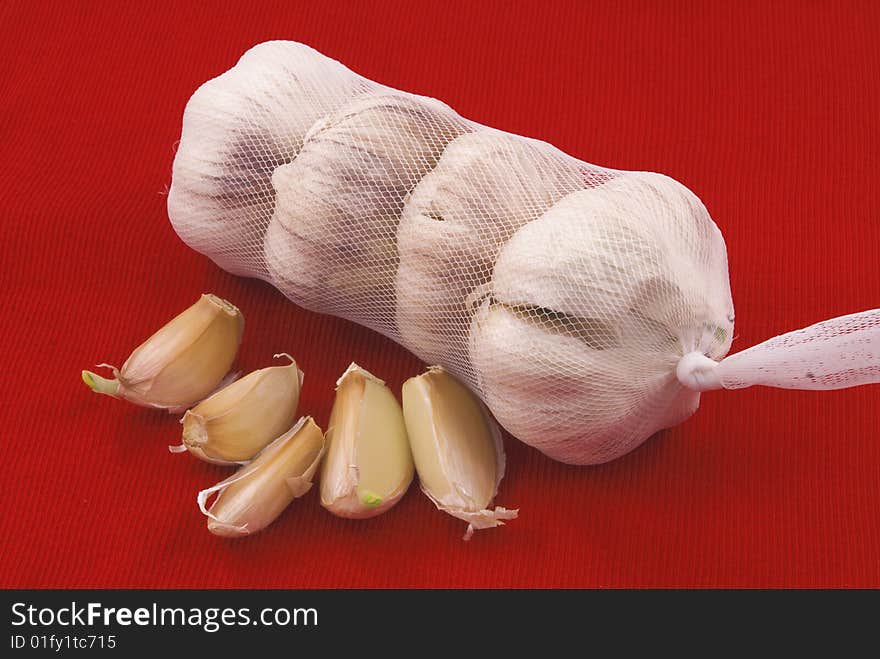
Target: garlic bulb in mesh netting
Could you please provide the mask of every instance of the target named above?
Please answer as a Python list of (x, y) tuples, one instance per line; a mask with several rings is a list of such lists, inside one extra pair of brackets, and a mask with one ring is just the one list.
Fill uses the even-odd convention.
[(304, 135), (315, 122), (370, 83), (335, 61), (302, 44), (282, 41), (272, 41), (258, 45), (246, 52), (232, 69), (202, 85), (188, 101), (184, 115), (182, 135), (174, 161), (172, 182), (168, 198), (169, 217), (175, 229), (187, 244), (208, 255), (221, 267), (234, 273), (252, 276), (260, 272), (263, 234), (274, 209), (274, 193), (270, 178), (277, 167), (293, 159), (301, 147)]
[(475, 290), (488, 282), (499, 247), (520, 227), (534, 219), (565, 194), (603, 180), (603, 173), (581, 171), (578, 162), (546, 144), (496, 131), (484, 130), (459, 136), (447, 146), (436, 167), (421, 180), (404, 206), (397, 238), (400, 261), (396, 282), (397, 323), (402, 342), (417, 347), (416, 354), (430, 364), (439, 361), (446, 350), (449, 336), (466, 332), (470, 318), (469, 298)]
[[(380, 303), (393, 304), (392, 282), (397, 265), (396, 238), (398, 221), (405, 196), (434, 165), (448, 142), (466, 130), (466, 125), (451, 109), (435, 100), (390, 93), (372, 93), (355, 98), (333, 114), (315, 124), (306, 135), (302, 149), (292, 162), (276, 169), (272, 179), (276, 192), (276, 206), (265, 248), (266, 263), (273, 282), (294, 301), (314, 310), (336, 313), (363, 305), (366, 315)], [(303, 258), (311, 265), (302, 268)]]
[[(659, 174), (615, 171), (572, 159), (548, 144), (508, 134), (463, 119), (440, 102), (392, 90), (358, 76), (300, 44), (275, 44), (255, 48), (253, 54), (279, 48), (287, 57), (249, 57), (215, 82), (230, 80), (234, 98), (219, 105), (233, 111), (211, 115), (200, 90), (188, 107), (168, 205), (173, 224), (183, 240), (228, 270), (267, 279), (300, 305), (343, 317), (384, 333), (430, 363), (440, 365), (479, 395), (506, 430), (555, 458), (576, 463), (603, 462), (633, 449), (659, 429), (684, 421), (698, 407), (700, 391), (762, 384), (776, 387), (830, 389), (880, 381), (880, 309), (829, 320), (726, 357), (733, 337), (733, 312), (723, 237), (699, 199), (685, 187)], [(280, 155), (274, 135), (281, 133), (289, 147)]]
[[(723, 241), (702, 205), (683, 186), (660, 174), (622, 173), (603, 185), (567, 195), (539, 218), (520, 229), (501, 249), (484, 304), (472, 323), (469, 353), (486, 400), (499, 422), (519, 438), (560, 460), (579, 463), (603, 462), (624, 454), (657, 430), (680, 422), (697, 408), (699, 393), (683, 390), (674, 373), (680, 355), (697, 350), (722, 357), (729, 349), (733, 327), (733, 307), (727, 282), (711, 275), (712, 268), (727, 267)], [(680, 235), (702, 235), (707, 239), (691, 244)]]

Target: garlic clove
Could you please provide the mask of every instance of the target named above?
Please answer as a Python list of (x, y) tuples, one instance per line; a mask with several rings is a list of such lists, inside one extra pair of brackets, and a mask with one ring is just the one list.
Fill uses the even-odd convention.
[[(238, 537), (256, 533), (272, 523), (294, 499), (300, 497), (309, 490), (324, 451), (324, 435), (311, 417), (302, 417), (295, 426), (277, 438), (250, 463), (240, 468), (237, 473), (214, 486), (199, 492), (197, 499), (200, 509), (208, 518), (208, 530), (217, 536)], [(217, 496), (210, 508), (205, 505), (214, 492)]]
[(170, 321), (135, 350), (120, 369), (104, 364), (115, 374), (113, 379), (104, 378), (89, 371), (83, 371), (82, 376), (85, 383), (96, 392), (122, 398), (139, 405), (173, 410), (191, 405), (212, 393), (228, 372), (237, 353), (241, 340), (244, 322), (241, 312), (232, 304), (212, 294), (203, 294), (196, 303)]
[(321, 501), (323, 506), (336, 515), (349, 518), (366, 518), (381, 514), (396, 504), (405, 493), (413, 479), (414, 467), (401, 406), (383, 381), (353, 363), (339, 379), (326, 437), (327, 455), (323, 463), (321, 479)]
[(251, 459), (273, 440), (291, 427), (295, 419), (303, 377), (294, 359), (285, 352), (274, 357), (285, 357), (291, 361), (288, 365), (269, 367), (255, 371), (220, 390), (186, 412), (181, 421), (183, 426), (182, 445), (191, 453), (202, 460), (221, 465), (242, 464)]
[(502, 508), (489, 509), (504, 473), (505, 459), (500, 432), (485, 408), (471, 392), (441, 368), (434, 366), (423, 375), (407, 380), (403, 386), (403, 408), (407, 431), (422, 490), (438, 508), (469, 523), (465, 538), (469, 539), (474, 530), (502, 525), (504, 520), (516, 518), (519, 511)]

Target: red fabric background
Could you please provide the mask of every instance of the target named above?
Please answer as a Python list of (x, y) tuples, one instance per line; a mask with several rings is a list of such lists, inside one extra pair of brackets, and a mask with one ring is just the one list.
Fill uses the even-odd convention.
[(0, 8), (0, 181), (2, 481), (0, 488), (0, 585), (8, 587), (185, 587), (880, 586), (880, 390), (875, 386), (824, 394), (757, 389), (707, 394), (697, 416), (613, 464), (592, 468), (565, 467), (512, 440), (507, 441), (509, 470), (497, 502), (521, 509), (521, 519), (462, 543), (463, 524), (436, 511), (415, 486), (394, 510), (372, 521), (352, 522), (331, 517), (310, 492), (263, 535), (237, 542), (212, 537), (195, 505), (196, 491), (225, 477), (227, 471), (165, 450), (180, 437), (176, 419), (88, 393), (78, 371), (101, 361), (121, 363), (136, 344), (207, 290), (240, 305), (248, 321), (239, 366), (247, 370), (268, 365), (274, 352), (291, 351), (307, 374), (301, 408), (326, 424), (335, 379), (353, 359), (398, 387), (421, 364), (398, 346), (350, 323), (301, 311), (264, 283), (233, 278), (181, 243), (167, 221), (164, 196), (185, 101), (198, 84), (232, 66), (245, 48), (272, 37), (301, 40), (383, 84), (441, 98), (469, 118), (547, 141), (598, 165), (666, 172), (702, 197), (727, 238), (738, 326), (734, 350), (824, 318), (878, 306), (880, 102), (880, 5), (872, 2), (654, 2), (330, 3), (164, 3), (124, 13), (98, 3), (1, 3)]

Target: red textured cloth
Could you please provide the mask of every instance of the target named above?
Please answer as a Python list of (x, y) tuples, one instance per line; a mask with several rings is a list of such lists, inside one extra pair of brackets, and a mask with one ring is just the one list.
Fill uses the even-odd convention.
[(166, 451), (181, 435), (176, 418), (89, 393), (78, 372), (104, 360), (118, 364), (149, 334), (208, 290), (237, 303), (247, 319), (239, 368), (266, 367), (275, 352), (292, 352), (306, 373), (301, 409), (326, 424), (335, 380), (353, 359), (397, 387), (422, 367), (408, 352), (356, 325), (300, 310), (266, 284), (230, 276), (180, 242), (167, 220), (164, 197), (184, 105), (197, 85), (229, 68), (249, 46), (274, 37), (303, 41), (380, 83), (442, 99), (468, 118), (553, 143), (574, 156), (605, 166), (666, 172), (700, 195), (727, 239), (737, 320), (736, 350), (820, 319), (879, 306), (880, 97), (880, 5), (873, 2), (541, 2), (225, 3), (156, 2), (121, 13), (120, 4), (7, 2), (0, 3), (0, 240), (2, 307), (0, 586), (11, 587), (351, 587), (880, 586), (880, 386), (817, 394), (764, 389), (708, 393), (695, 418), (652, 439), (642, 449), (609, 465), (584, 469), (560, 465), (508, 437), (508, 467), (497, 503), (520, 508), (520, 519), (462, 542), (464, 524), (439, 512), (414, 486), (398, 506), (374, 521), (346, 521), (327, 514), (312, 491), (260, 536), (234, 542), (209, 535), (195, 501), (197, 491), (224, 478), (229, 471)]

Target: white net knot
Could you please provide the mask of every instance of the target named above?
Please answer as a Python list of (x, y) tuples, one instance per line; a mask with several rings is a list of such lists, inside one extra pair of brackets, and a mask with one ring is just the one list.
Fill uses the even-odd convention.
[(718, 369), (719, 364), (702, 353), (696, 351), (685, 354), (679, 361), (676, 368), (676, 376), (682, 385), (692, 390), (699, 392), (719, 389), (723, 388)]

